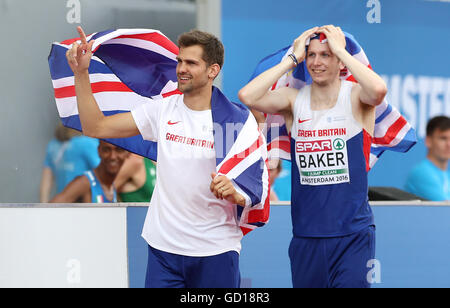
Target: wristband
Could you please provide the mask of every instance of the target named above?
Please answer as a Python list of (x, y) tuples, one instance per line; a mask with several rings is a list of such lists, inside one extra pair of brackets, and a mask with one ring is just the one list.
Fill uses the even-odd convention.
[(297, 64), (299, 64), (297, 59), (295, 55), (293, 54), (291, 54), (287, 55), (291, 58), (294, 63), (295, 67), (299, 65)]

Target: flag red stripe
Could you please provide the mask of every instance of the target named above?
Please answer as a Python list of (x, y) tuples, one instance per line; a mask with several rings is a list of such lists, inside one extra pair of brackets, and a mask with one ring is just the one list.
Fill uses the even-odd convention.
[(277, 82), (275, 82), (272, 86), (271, 90), (275, 90), (277, 85)]
[(244, 235), (245, 235), (253, 230), (253, 229), (248, 228), (244, 227), (240, 226), (242, 227), (240, 227), (243, 234)]
[(226, 174), (247, 157), (256, 150), (263, 144), (263, 140), (260, 132), (259, 138), (247, 149), (240, 153), (235, 155), (226, 161), (221, 167), (219, 171), (219, 173)]
[(363, 130), (363, 151), (366, 163), (366, 171), (367, 173), (370, 169), (370, 157), (372, 141), (372, 136), (365, 130)]
[(124, 35), (114, 38), (115, 39), (130, 38), (135, 39), (139, 39), (153, 42), (161, 46), (171, 52), (177, 55), (178, 55), (179, 51), (178, 47), (172, 42), (162, 35), (158, 33), (145, 33), (143, 34)]
[[(268, 152), (269, 151), (273, 148), (278, 148), (286, 152), (290, 152), (290, 142), (288, 141), (274, 141), (270, 143), (269, 143), (267, 147)], [(278, 146), (276, 146), (276, 143), (278, 143)]]
[(60, 42), (60, 44), (65, 45), (70, 45), (79, 40), (80, 40), (80, 37), (78, 37), (76, 38), (70, 39)]
[(162, 95), (164, 98), (167, 97), (174, 95), (181, 94), (179, 95), (183, 94), (182, 92), (177, 89), (170, 92), (164, 93)]
[[(159, 45), (169, 51), (177, 55), (178, 55), (179, 51), (179, 50), (178, 46), (164, 36), (158, 33), (146, 33), (142, 34), (124, 35), (113, 38), (114, 39), (120, 39), (124, 38), (139, 39), (148, 41), (153, 42)], [(60, 42), (60, 44), (66, 45), (70, 45), (79, 40), (81, 39), (78, 37), (76, 38), (70, 39)], [(95, 52), (98, 48), (99, 46), (93, 51)]]
[[(133, 92), (126, 85), (120, 82), (97, 82), (91, 84), (92, 91), (93, 93), (108, 92)], [(58, 99), (72, 97), (76, 96), (75, 86), (68, 86), (54, 89), (55, 97)]]
[(383, 145), (387, 145), (391, 143), (396, 137), (399, 132), (407, 123), (407, 122), (403, 117), (399, 117), (396, 122), (390, 126), (386, 133), (384, 137), (379, 138), (375, 138), (373, 139), (373, 143)]
[(352, 76), (354, 75), (351, 75), (345, 79), (348, 81), (349, 81), (357, 83), (356, 79)]

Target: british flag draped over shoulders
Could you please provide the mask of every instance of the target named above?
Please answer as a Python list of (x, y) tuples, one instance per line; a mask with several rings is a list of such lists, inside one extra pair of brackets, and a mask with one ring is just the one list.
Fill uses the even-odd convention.
[[(159, 31), (147, 29), (119, 29), (95, 33), (87, 36), (87, 41), (95, 40), (92, 48), (93, 54), (89, 70), (92, 91), (99, 106), (105, 115), (131, 111), (142, 104), (152, 103), (152, 100), (181, 94), (177, 89), (176, 67), (177, 63), (178, 47)], [(239, 224), (244, 234), (267, 223), (269, 218), (269, 189), (268, 159), (265, 139), (251, 113), (244, 107), (229, 101), (218, 88), (214, 87), (211, 106), (214, 125), (214, 142), (216, 150), (216, 172), (225, 175), (236, 183), (240, 192), (246, 197), (247, 207), (237, 207)], [(74, 42), (80, 42), (80, 37), (53, 44), (48, 60), (58, 112), (64, 126), (82, 131), (77, 106), (73, 74), (66, 60), (66, 51), (71, 48)], [(143, 139), (140, 135), (129, 138), (104, 139), (129, 151), (157, 161), (157, 144)]]
[[(390, 150), (400, 152), (407, 152), (417, 141), (415, 131), (411, 126), (395, 107), (389, 105), (385, 99), (381, 104), (376, 107), (376, 116), (374, 134), (372, 141), (369, 165), (371, 169), (385, 150)], [(265, 114), (266, 120), (263, 131), (267, 139), (269, 159), (279, 158), (287, 160), (291, 160), (290, 151), (290, 140), (283, 116), (275, 114)], [(290, 87), (299, 89), (312, 82), (312, 80), (306, 68), (305, 62), (302, 62), (294, 69), (285, 74), (272, 86), (271, 91), (282, 87)], [(293, 46), (288, 46), (268, 56), (259, 62), (250, 80), (279, 63), (293, 51)], [(346, 50), (354, 57), (362, 63), (372, 68), (366, 55), (360, 45), (351, 34), (344, 32), (346, 40)], [(344, 69), (341, 73), (340, 79), (356, 82), (350, 71)], [(319, 38), (322, 41), (327, 39), (323, 36)]]

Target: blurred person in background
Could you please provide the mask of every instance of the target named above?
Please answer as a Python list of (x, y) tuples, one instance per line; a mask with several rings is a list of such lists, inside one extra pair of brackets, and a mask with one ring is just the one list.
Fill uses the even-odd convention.
[(274, 159), (269, 161), (269, 175), (271, 191), (270, 192), (270, 201), (279, 201), (279, 199), (274, 189), (275, 181), (278, 177), (280, 174), (282, 170), (282, 163), (281, 159)]
[(151, 199), (156, 181), (156, 165), (152, 160), (133, 153), (131, 153), (124, 163), (115, 181), (115, 186), (118, 192), (120, 202), (149, 202)]
[(446, 116), (436, 116), (428, 121), (426, 131), (425, 144), (428, 150), (426, 158), (412, 168), (408, 176), (405, 189), (409, 192), (426, 199), (433, 201), (441, 201), (450, 200), (450, 174), (448, 170), (448, 162), (450, 158), (450, 118)]
[(100, 160), (97, 149), (99, 143), (98, 140), (86, 136), (82, 136), (78, 131), (65, 127), (60, 122), (55, 131), (55, 137), (47, 144), (46, 155), (40, 183), (40, 202), (46, 203), (50, 200), (50, 196), (55, 183), (56, 183), (56, 194), (60, 193), (75, 177), (81, 175), (85, 171), (93, 169), (98, 166)]
[(53, 203), (72, 203), (78, 200), (85, 203), (113, 203), (117, 202), (117, 193), (114, 185), (114, 181), (127, 157), (129, 156), (129, 152), (121, 148), (103, 141), (100, 141), (98, 147), (98, 153), (101, 160), (99, 164), (95, 169), (87, 171), (82, 175), (77, 177), (65, 187), (63, 191), (54, 197), (50, 202)]
[[(279, 201), (278, 195), (277, 194), (275, 190), (275, 181), (278, 177), (280, 174), (282, 170), (282, 160), (277, 158), (275, 159), (269, 159), (269, 178), (271, 190), (270, 191), (270, 201)], [(266, 123), (265, 124), (266, 119), (263, 113), (253, 108), (250, 108), (251, 111), (258, 123), (259, 127), (260, 130), (263, 131), (265, 127)]]

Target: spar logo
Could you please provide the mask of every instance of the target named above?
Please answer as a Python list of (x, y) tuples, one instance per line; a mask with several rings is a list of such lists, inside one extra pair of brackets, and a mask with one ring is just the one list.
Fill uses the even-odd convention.
[(330, 140), (319, 140), (315, 141), (297, 141), (296, 144), (296, 151), (297, 153), (316, 152), (328, 151), (332, 151), (332, 141)]
[(345, 146), (345, 141), (339, 138), (336, 138), (333, 142), (333, 146), (335, 150), (343, 150), (343, 149)]

